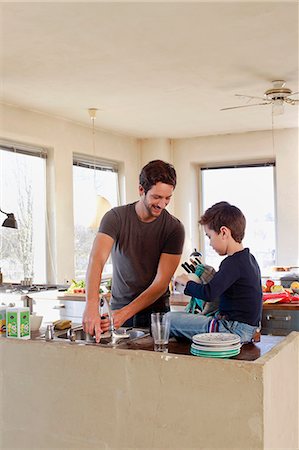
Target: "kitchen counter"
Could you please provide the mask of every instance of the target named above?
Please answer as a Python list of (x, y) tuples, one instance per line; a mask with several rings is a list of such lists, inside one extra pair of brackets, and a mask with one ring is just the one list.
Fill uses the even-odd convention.
[[(299, 309), (299, 299), (298, 297), (298, 301), (293, 301), (290, 303), (265, 303), (263, 304), (263, 308), (264, 310), (271, 309), (284, 309), (295, 310)], [(177, 306), (186, 307), (190, 300), (190, 297), (183, 294), (181, 294), (175, 293), (177, 294), (172, 294), (170, 297), (170, 304), (174, 306)]]
[(1, 408), (0, 435), (0, 448), (36, 449), (127, 448), (134, 449), (157, 448), (161, 449), (204, 448), (216, 449), (225, 447), (241, 449), (298, 448), (298, 373), (299, 333), (292, 332), (262, 354), (262, 343), (254, 344), (251, 349), (260, 349), (260, 355), (253, 360), (206, 358), (195, 357), (178, 353), (186, 348), (170, 343), (170, 353), (166, 354), (149, 351), (153, 343), (149, 337), (131, 344), (131, 348), (106, 348), (102, 346), (73, 345), (69, 342), (48, 342), (37, 340), (0, 339), (0, 347), (2, 363), (0, 367), (0, 402)]
[[(254, 361), (264, 355), (268, 352), (285, 338), (281, 336), (261, 336), (261, 341), (257, 343), (248, 344), (244, 344), (241, 349), (240, 354), (229, 359), (233, 360)], [(122, 343), (120, 348), (123, 348), (131, 350), (141, 350), (152, 351), (154, 350), (153, 339), (149, 336), (142, 338), (134, 341)], [(179, 342), (172, 338), (171, 337), (168, 348), (168, 353), (178, 355), (188, 355), (192, 358), (198, 358), (190, 354), (190, 341), (181, 341)]]
[[(265, 335), (273, 335), (284, 336), (288, 334), (292, 331), (299, 331), (299, 301), (293, 301), (290, 303), (263, 303), (262, 324), (261, 332)], [(177, 311), (182, 311), (188, 303), (190, 298), (183, 294), (173, 294), (170, 298), (170, 302), (172, 310)]]
[[(284, 336), (263, 335), (260, 342), (246, 344), (242, 345), (240, 354), (229, 359), (233, 360), (254, 361), (263, 356), (285, 338)], [(153, 352), (154, 348), (153, 338), (150, 336), (146, 336), (136, 340), (128, 341), (125, 339), (118, 344), (116, 348), (123, 350), (141, 350)], [(168, 347), (168, 354), (179, 355), (187, 355), (192, 358), (198, 358), (190, 354), (190, 342), (186, 340), (177, 341), (175, 338), (171, 338)], [(41, 335), (44, 335), (45, 329), (35, 332), (31, 332), (31, 339), (35, 340), (39, 340)], [(67, 341), (63, 343), (75, 346), (77, 344)], [(61, 342), (56, 342), (56, 340), (54, 343), (61, 346)], [(73, 324), (73, 326), (79, 325), (81, 324)]]

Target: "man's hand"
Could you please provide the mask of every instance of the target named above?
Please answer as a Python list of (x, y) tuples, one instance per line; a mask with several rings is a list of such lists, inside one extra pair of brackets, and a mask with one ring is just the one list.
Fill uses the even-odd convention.
[[(112, 312), (114, 324), (114, 329), (119, 329), (128, 318), (125, 312), (123, 307), (122, 309), (116, 310)], [(101, 322), (101, 326), (102, 332), (106, 332), (106, 331), (110, 330), (110, 318), (107, 313), (103, 316), (102, 317)]]
[(102, 331), (100, 313), (99, 315), (98, 307), (86, 305), (84, 312), (83, 317), (82, 323), (84, 331), (92, 336), (95, 336), (96, 340), (97, 344), (98, 342), (99, 344)]

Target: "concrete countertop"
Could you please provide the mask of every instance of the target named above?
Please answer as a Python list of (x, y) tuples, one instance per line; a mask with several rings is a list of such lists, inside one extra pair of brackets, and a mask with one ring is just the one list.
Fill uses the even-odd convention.
[[(149, 351), (152, 342), (139, 342), (140, 350), (91, 346), (35, 340), (0, 339), (3, 362), (0, 369), (0, 378), (5, 389), (0, 389), (0, 401), (2, 414), (0, 424), (1, 448), (35, 449), (48, 448), (65, 449), (86, 448), (159, 448), (163, 449), (202, 448), (222, 448), (225, 441), (230, 448), (262, 450), (266, 448), (298, 448), (298, 345), (299, 333), (293, 332), (256, 360), (251, 361), (231, 359), (203, 358), (172, 353), (164, 354)], [(30, 413), (26, 413), (26, 405), (30, 405)], [(259, 348), (260, 342), (251, 348)], [(267, 345), (263, 336), (261, 343)]]
[[(279, 343), (287, 337), (281, 336), (263, 335), (260, 342), (247, 344), (243, 344), (239, 355), (229, 358), (232, 360), (255, 361), (267, 353)], [(114, 348), (122, 350), (143, 350), (151, 352), (154, 352), (154, 344), (151, 336), (145, 336), (145, 337), (130, 341), (123, 340)], [(179, 355), (187, 355), (192, 358), (198, 358), (190, 354), (190, 342), (186, 340), (177, 341), (175, 338), (171, 338), (169, 342), (168, 350), (168, 354)], [(78, 345), (67, 340), (59, 341), (56, 340), (48, 342), (40, 339), (41, 335), (45, 332), (44, 328), (37, 332), (31, 332), (31, 339), (46, 343), (52, 345), (70, 345), (74, 347)], [(86, 348), (93, 348), (98, 347), (95, 345), (87, 345)], [(105, 345), (99, 345), (99, 348), (105, 349)], [(111, 347), (106, 347), (106, 349), (112, 351)], [(79, 325), (81, 324), (73, 324), (73, 326)]]

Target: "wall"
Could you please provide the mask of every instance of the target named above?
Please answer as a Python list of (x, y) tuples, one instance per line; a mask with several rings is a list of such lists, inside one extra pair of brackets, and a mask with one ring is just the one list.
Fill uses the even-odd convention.
[(198, 175), (200, 165), (225, 163), (254, 162), (276, 159), (277, 216), (277, 265), (299, 265), (299, 217), (298, 213), (299, 197), (299, 184), (298, 180), (299, 164), (298, 129), (275, 130), (275, 145), (273, 150), (272, 139), (272, 133), (268, 131), (229, 135), (201, 137), (190, 139), (175, 140), (173, 146), (173, 162), (178, 172), (178, 183), (175, 196), (175, 214), (185, 223), (186, 233), (185, 255), (187, 256), (194, 247), (199, 245), (198, 228), (198, 221), (200, 214), (199, 184)]
[[(264, 438), (265, 448), (270, 449), (299, 449), (299, 332), (296, 340), (294, 332), (289, 340), (289, 345), (280, 345), (274, 348), (271, 355), (267, 354), (263, 357), (261, 362), (265, 363), (264, 372), (264, 430), (265, 428)], [(277, 434), (273, 430), (280, 430)], [(289, 447), (285, 446), (288, 441)]]
[[(72, 190), (72, 156), (74, 152), (93, 156), (91, 129), (65, 120), (34, 112), (8, 106), (0, 105), (0, 137), (24, 143), (46, 147), (49, 151), (49, 193), (48, 206), (51, 249), (54, 267), (51, 273), (50, 282), (64, 283), (74, 277), (74, 244)], [(95, 137), (95, 152), (96, 156), (119, 162), (120, 166), (120, 175), (121, 199), (123, 203), (133, 201), (138, 198), (138, 186), (136, 181), (138, 176), (140, 165), (140, 147), (136, 139), (102, 132), (96, 130)]]
[[(241, 134), (200, 137), (191, 139), (172, 140), (164, 138), (136, 140), (138, 139), (96, 131), (96, 155), (102, 157), (118, 161), (120, 166), (121, 202), (126, 203), (138, 199), (138, 176), (141, 167), (149, 161), (158, 158), (174, 163), (178, 177), (178, 183), (172, 200), (169, 206), (169, 211), (181, 219), (185, 226), (186, 236), (183, 259), (187, 258), (194, 247), (200, 248), (200, 236), (198, 230), (198, 221), (201, 211), (198, 173), (200, 165), (222, 163), (253, 162), (276, 159), (277, 209), (277, 265), (299, 265), (299, 184), (298, 180), (299, 164), (298, 129), (275, 130), (275, 144), (273, 149), (271, 131), (255, 132)], [(49, 150), (49, 174), (51, 178), (49, 185), (49, 211), (50, 239), (57, 280), (52, 272), (51, 281), (62, 283), (74, 276), (73, 224), (72, 195), (72, 152), (91, 154), (92, 142), (90, 128), (81, 126), (71, 122), (46, 115), (2, 105), (0, 112), (0, 137), (31, 144), (46, 146)]]
[[(201, 358), (179, 355), (162, 355), (152, 352), (101, 348), (96, 346), (82, 346), (65, 343), (0, 339), (1, 360), (6, 362), (0, 366), (0, 448), (61, 449), (105, 448), (158, 449), (232, 449), (243, 450), (298, 449), (298, 399), (295, 382), (298, 377), (298, 347), (299, 333), (291, 333), (283, 342), (255, 362)], [(276, 421), (280, 410), (281, 422)], [(283, 391), (286, 396), (282, 403)], [(288, 370), (284, 369), (287, 361)]]
[[(150, 161), (157, 159), (159, 159), (173, 164), (173, 154), (172, 143), (170, 139), (158, 138), (152, 138), (150, 139), (144, 139), (140, 140), (141, 148), (141, 163), (140, 167), (142, 167)], [(170, 213), (175, 215), (175, 190), (172, 198), (167, 208)]]

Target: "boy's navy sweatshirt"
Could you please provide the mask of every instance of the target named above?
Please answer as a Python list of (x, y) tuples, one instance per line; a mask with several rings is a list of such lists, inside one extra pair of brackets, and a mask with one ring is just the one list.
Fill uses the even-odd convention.
[(262, 291), (260, 270), (256, 260), (247, 247), (246, 248), (224, 259), (221, 263), (218, 271), (210, 282), (205, 285), (197, 283), (193, 281), (188, 282), (184, 291), (185, 294), (194, 297), (199, 298), (205, 301), (211, 301), (218, 297), (220, 298), (219, 311), (227, 320), (245, 323), (254, 326), (258, 326), (262, 315)]

